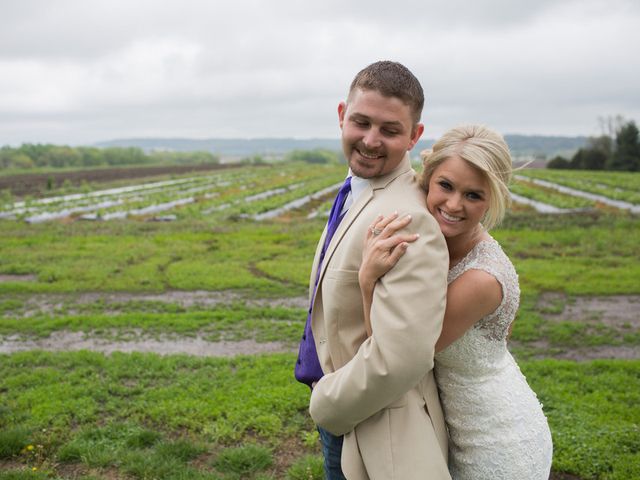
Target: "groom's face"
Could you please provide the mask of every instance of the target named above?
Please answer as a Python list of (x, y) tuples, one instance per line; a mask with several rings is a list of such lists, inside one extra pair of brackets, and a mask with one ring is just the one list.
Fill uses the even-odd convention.
[(422, 124), (414, 124), (411, 108), (396, 97), (387, 97), (374, 90), (356, 89), (350, 93), (347, 103), (343, 102), (338, 106), (339, 122), (342, 132), (342, 143), (344, 154), (353, 173), (360, 178), (372, 178), (388, 174), (400, 164), (406, 152), (411, 150), (420, 137), (424, 128)]

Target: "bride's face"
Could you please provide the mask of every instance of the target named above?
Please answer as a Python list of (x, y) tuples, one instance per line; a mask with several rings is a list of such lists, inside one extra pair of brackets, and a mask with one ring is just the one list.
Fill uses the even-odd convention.
[(455, 155), (442, 162), (434, 171), (430, 179), (427, 197), (427, 207), (438, 223), (445, 238), (449, 239), (475, 232), (481, 220), (488, 209), (490, 192), (488, 182), (481, 171), (468, 162)]

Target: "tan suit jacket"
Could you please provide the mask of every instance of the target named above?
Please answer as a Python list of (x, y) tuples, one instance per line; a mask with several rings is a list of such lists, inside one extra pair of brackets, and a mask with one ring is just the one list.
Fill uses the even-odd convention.
[[(387, 176), (370, 179), (370, 186), (349, 209), (329, 245), (322, 267), (312, 314), (312, 329), (321, 366), (325, 375), (313, 389), (310, 405), (311, 416), (318, 425), (337, 435), (345, 434), (342, 457), (343, 472), (349, 480), (375, 480), (450, 479), (447, 467), (447, 435), (433, 373), (434, 347), (441, 331), (445, 308), (448, 264), (447, 247), (438, 225), (426, 209), (424, 193), (419, 189), (407, 154), (399, 166)], [(380, 279), (376, 287), (371, 312), (372, 336), (367, 338), (364, 325), (363, 308), (358, 277), (366, 231), (380, 212), (387, 215), (396, 210), (413, 218), (408, 230), (421, 234), (393, 269)], [(316, 253), (316, 266), (324, 234)], [(313, 283), (316, 274), (314, 266), (311, 277)]]

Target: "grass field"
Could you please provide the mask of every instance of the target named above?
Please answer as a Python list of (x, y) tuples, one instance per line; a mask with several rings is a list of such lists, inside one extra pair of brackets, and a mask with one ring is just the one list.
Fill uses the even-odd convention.
[[(134, 352), (105, 354), (94, 351), (32, 350), (0, 354), (0, 479), (66, 479), (213, 479), (322, 478), (317, 436), (307, 413), (308, 389), (293, 380), (294, 351), (304, 323), (308, 275), (315, 244), (325, 221), (322, 215), (307, 219), (312, 209), (325, 209), (330, 195), (270, 221), (258, 222), (238, 215), (241, 207), (207, 217), (198, 207), (166, 224), (124, 219), (106, 222), (50, 222), (30, 225), (20, 221), (0, 221), (0, 348), (23, 342), (50, 342), (58, 336), (77, 334), (103, 343), (137, 341), (177, 342), (185, 338), (232, 344), (279, 345), (279, 352), (222, 357)], [(596, 210), (580, 214), (542, 215), (529, 211), (512, 212), (494, 235), (514, 262), (520, 277), (523, 299), (512, 337), (512, 350), (543, 405), (554, 435), (554, 478), (603, 479), (640, 479), (640, 287), (640, 218), (622, 211)], [(248, 195), (308, 180), (298, 171), (290, 179), (267, 175), (244, 193)], [(309, 169), (309, 181), (317, 189), (336, 180), (337, 169), (323, 182), (317, 170)], [(266, 209), (279, 205), (274, 195), (264, 200)], [(242, 181), (255, 176), (250, 171), (232, 174)], [(222, 194), (241, 198), (241, 188)], [(279, 203), (290, 201), (285, 191)]]

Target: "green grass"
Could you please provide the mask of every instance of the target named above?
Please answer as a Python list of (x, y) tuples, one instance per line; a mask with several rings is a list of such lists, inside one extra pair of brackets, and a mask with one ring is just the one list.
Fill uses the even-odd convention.
[(142, 334), (149, 336), (194, 336), (198, 334), (208, 341), (231, 341), (253, 339), (259, 342), (280, 341), (294, 343), (298, 341), (306, 318), (306, 310), (299, 308), (271, 307), (251, 307), (240, 304), (234, 304), (205, 308), (191, 308), (181, 312), (163, 312), (159, 313), (135, 311), (126, 313), (89, 313), (77, 315), (39, 315), (24, 317), (0, 317), (0, 335), (18, 334), (24, 337), (45, 337), (56, 331), (84, 332), (104, 337), (117, 337), (124, 338)]
[[(291, 354), (227, 359), (205, 359), (182, 356), (163, 357), (150, 354), (115, 354), (108, 356), (90, 352), (60, 353), (29, 352), (0, 357), (0, 397), (4, 406), (0, 420), (2, 431), (19, 432), (0, 437), (0, 447), (14, 463), (56, 472), (64, 465), (76, 465), (87, 470), (118, 472), (138, 478), (174, 478), (181, 470), (211, 478), (259, 478), (289, 469), (288, 478), (318, 478), (320, 458), (300, 442), (296, 464), (274, 467), (273, 455), (283, 444), (304, 434), (312, 437), (313, 426), (307, 414), (308, 389), (292, 380), (292, 368), (295, 356)], [(521, 367), (539, 398), (549, 419), (554, 439), (554, 471), (571, 473), (584, 479), (625, 480), (640, 474), (640, 361), (597, 361), (582, 363), (552, 360), (521, 362)], [(37, 459), (24, 449), (29, 445), (41, 445)]]
[(322, 457), (315, 455), (305, 455), (296, 461), (290, 468), (287, 473), (287, 480), (324, 480), (325, 477)]
[(554, 471), (570, 473), (584, 479), (623, 480), (640, 477), (640, 361), (620, 361), (602, 360), (584, 363), (565, 362), (550, 360), (523, 364), (522, 368), (543, 405), (550, 423), (554, 444)]
[(91, 426), (95, 421), (142, 422), (152, 428), (186, 429), (204, 435), (209, 439), (224, 442), (235, 441), (246, 435), (254, 435), (265, 440), (273, 440), (282, 433), (291, 432), (308, 421), (301, 413), (306, 410), (307, 389), (292, 380), (293, 358), (289, 355), (274, 355), (263, 357), (241, 357), (231, 360), (179, 356), (165, 357), (137, 354), (114, 354), (109, 357), (89, 352), (53, 354), (42, 352), (24, 352), (2, 357), (0, 390), (8, 412), (4, 413), (3, 419), (19, 418), (24, 428), (68, 429), (72, 427)]
[[(194, 464), (211, 466), (199, 470), (217, 475), (209, 478), (251, 478), (237, 475), (242, 469), (273, 470), (271, 449), (290, 438), (299, 438), (301, 432), (314, 430), (307, 413), (308, 389), (294, 381), (292, 371), (295, 359), (291, 354), (227, 359), (204, 359), (185, 356), (164, 357), (139, 354), (106, 356), (88, 352), (53, 354), (39, 351), (0, 356), (0, 401), (4, 408), (0, 417), (0, 429), (8, 434), (0, 435), (0, 451), (4, 452), (3, 458), (29, 466), (56, 470), (56, 465), (78, 464), (87, 469), (113, 469), (136, 478), (171, 478), (185, 468), (195, 471)], [(29, 445), (42, 445), (42, 451), (37, 462), (24, 450)], [(233, 450), (240, 443), (242, 449)]]
[[(307, 289), (309, 270), (318, 236), (325, 219), (301, 222), (230, 222), (220, 225), (194, 221), (165, 224), (153, 224), (130, 222), (29, 225), (0, 221), (0, 274), (37, 274), (36, 282), (0, 282), (0, 293), (12, 293), (99, 291), (154, 292), (169, 290), (238, 290), (260, 295), (304, 295)], [(591, 224), (565, 217), (563, 225), (554, 226), (555, 218), (543, 229), (541, 215), (523, 215), (532, 226), (521, 224), (496, 230), (495, 235), (517, 266), (523, 288), (579, 294), (637, 293), (640, 274), (640, 250), (635, 239), (640, 238), (640, 219), (624, 215), (591, 217)]]
[(271, 451), (267, 448), (257, 445), (249, 444), (244, 446), (225, 449), (219, 453), (213, 464), (218, 471), (229, 474), (240, 479), (247, 479), (251, 478), (258, 472), (263, 471), (270, 467), (273, 463)]
[[(296, 480), (323, 478), (316, 431), (307, 413), (308, 389), (292, 380), (293, 353), (224, 359), (144, 354), (50, 353), (33, 351), (0, 356), (0, 479), (127, 478), (211, 479), (215, 480), (285, 478)], [(237, 218), (240, 207), (203, 217), (200, 206), (179, 213), (179, 221), (165, 224), (130, 221), (31, 225), (0, 220), (0, 274), (34, 274), (36, 281), (0, 282), (0, 339), (4, 336), (43, 337), (57, 331), (80, 331), (95, 337), (129, 339), (137, 335), (168, 337), (200, 335), (209, 340), (281, 341), (291, 345), (297, 344), (305, 317), (305, 308), (257, 306), (253, 299), (306, 295), (311, 262), (317, 239), (326, 219), (303, 220), (312, 205), (288, 218), (259, 223)], [(554, 469), (587, 480), (639, 478), (640, 361), (599, 361), (579, 363), (534, 359), (573, 349), (640, 345), (640, 334), (635, 326), (608, 326), (594, 316), (574, 321), (549, 319), (579, 295), (640, 295), (640, 218), (621, 212), (599, 210), (576, 215), (544, 215), (528, 212), (512, 212), (493, 234), (513, 261), (520, 277), (522, 300), (512, 339), (524, 373), (544, 404), (555, 442)], [(215, 204), (306, 179), (323, 183), (322, 175), (291, 168), (281, 179), (262, 169), (248, 169), (229, 174), (238, 184), (208, 203)], [(130, 299), (107, 301), (108, 293), (158, 293), (176, 290), (220, 290), (231, 295), (215, 307)], [(636, 177), (610, 177), (622, 189), (634, 184)], [(539, 298), (548, 291), (559, 294), (554, 302), (542, 304)], [(284, 199), (271, 198), (252, 207), (259, 210)], [(87, 303), (82, 294), (95, 293), (97, 300)]]
[(640, 220), (636, 217), (621, 216), (613, 218), (603, 217), (586, 226), (580, 219), (573, 225), (574, 220), (570, 218), (563, 218), (564, 223), (557, 226), (548, 225), (546, 229), (539, 228), (535, 223), (531, 227), (509, 228), (509, 224), (494, 232), (494, 236), (500, 243), (515, 265), (523, 292), (555, 291), (578, 295), (598, 294), (603, 295), (640, 293), (640, 251), (637, 240), (640, 236)]
[(14, 222), (0, 222), (0, 274), (37, 274), (35, 282), (0, 282), (0, 293), (16, 293), (98, 291), (156, 292), (169, 289), (188, 290), (219, 290), (234, 289), (276, 295), (304, 294), (307, 287), (309, 269), (322, 220), (294, 224), (239, 222), (220, 225), (203, 222), (179, 222), (168, 224), (154, 224), (130, 222), (112, 222), (101, 224), (75, 223), (71, 225), (53, 224), (26, 225)]

